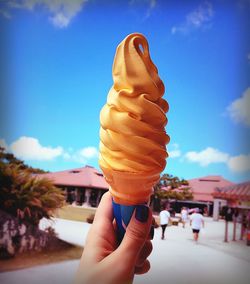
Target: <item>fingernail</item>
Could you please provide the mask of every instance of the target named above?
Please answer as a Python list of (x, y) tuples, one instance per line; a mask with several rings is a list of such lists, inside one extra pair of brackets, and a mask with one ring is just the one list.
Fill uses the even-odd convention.
[(140, 222), (145, 223), (147, 221), (149, 214), (149, 207), (145, 205), (139, 205), (137, 206), (136, 207), (135, 218)]
[(150, 239), (153, 240), (154, 236), (154, 227), (152, 224), (150, 231)]

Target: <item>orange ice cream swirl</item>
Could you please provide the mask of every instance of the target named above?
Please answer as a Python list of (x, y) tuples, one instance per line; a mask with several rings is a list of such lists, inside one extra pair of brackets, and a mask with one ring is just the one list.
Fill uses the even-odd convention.
[(148, 44), (146, 38), (141, 34), (136, 33), (128, 36), (121, 42), (117, 49), (113, 65), (113, 79), (114, 83), (109, 92), (107, 102), (102, 109), (100, 115), (101, 126), (100, 131), (100, 150), (99, 163), (102, 170), (107, 181), (110, 185), (110, 191), (116, 201), (126, 204), (134, 204), (147, 201), (152, 191), (152, 186), (158, 181), (161, 171), (165, 168), (167, 155), (166, 148), (169, 138), (165, 131), (165, 127), (167, 120), (165, 113), (168, 111), (168, 104), (162, 97), (164, 93), (164, 85), (158, 75), (158, 70), (150, 59)]

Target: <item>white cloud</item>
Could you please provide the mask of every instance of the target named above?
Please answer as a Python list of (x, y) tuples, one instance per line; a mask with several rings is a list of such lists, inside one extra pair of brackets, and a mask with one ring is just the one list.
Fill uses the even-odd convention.
[(168, 150), (169, 158), (177, 158), (181, 156), (181, 152), (179, 148), (179, 145), (177, 144), (173, 144), (172, 147), (173, 149), (172, 150)]
[(248, 88), (243, 94), (240, 98), (232, 102), (227, 108), (227, 112), (233, 121), (237, 123), (242, 123), (248, 126), (250, 126), (250, 88)]
[(176, 158), (181, 156), (181, 152), (178, 148), (177, 150), (173, 150), (168, 152), (169, 156), (169, 158)]
[(7, 152), (8, 149), (8, 146), (5, 140), (4, 139), (0, 139), (0, 147), (4, 148)]
[(70, 160), (71, 159), (71, 155), (67, 152), (63, 153), (63, 158), (66, 160)]
[(19, 158), (26, 160), (38, 160), (43, 161), (48, 160), (52, 160), (57, 157), (61, 156), (63, 152), (63, 148), (59, 146), (54, 148), (42, 146), (38, 140), (38, 139), (32, 137), (28, 137), (22, 136), (24, 137), (21, 137), (10, 145), (9, 148), (14, 155)]
[(11, 19), (11, 16), (9, 12), (5, 10), (1, 9), (0, 10), (0, 16), (1, 14), (4, 18)]
[(79, 152), (80, 155), (84, 158), (94, 158), (98, 157), (99, 152), (98, 151), (95, 147), (85, 147), (87, 148), (82, 148)]
[(7, 145), (6, 141), (4, 139), (0, 139), (0, 147), (4, 147), (7, 151), (12, 152), (15, 156), (24, 160), (35, 160), (39, 161), (52, 160), (56, 158), (61, 157), (66, 160), (75, 162), (80, 163), (86, 163), (90, 159), (97, 158), (99, 153), (97, 148), (92, 146), (85, 147), (78, 150), (74, 150), (71, 146), (67, 151), (63, 149), (64, 148), (60, 146), (54, 147), (42, 146), (37, 138), (23, 136), (16, 140), (11, 145)]
[(149, 5), (145, 18), (146, 18), (150, 17), (153, 10), (155, 9), (157, 2), (156, 0), (151, 0), (149, 1)]
[(181, 24), (176, 26), (172, 26), (171, 33), (174, 34), (178, 33), (186, 35), (187, 34), (194, 30), (204, 28), (208, 28), (210, 24), (214, 14), (212, 3), (206, 1), (201, 4), (194, 10), (186, 16), (186, 20)]
[(229, 155), (211, 147), (206, 148), (206, 149), (199, 152), (191, 151), (185, 154), (185, 158), (190, 162), (195, 162), (199, 164), (204, 167), (204, 166), (208, 166), (209, 164), (216, 163), (227, 163), (229, 158)]
[(150, 8), (154, 8), (156, 6), (157, 2), (156, 0), (150, 0)]
[(228, 165), (231, 171), (232, 170), (234, 172), (245, 172), (250, 171), (250, 154), (248, 155), (241, 155), (233, 157), (230, 157), (229, 162), (228, 160)]
[(80, 12), (83, 6), (88, 0), (19, 0), (13, 0), (11, 1), (6, 1), (5, 9), (5, 13), (9, 15), (9, 11), (13, 9), (23, 9), (31, 11), (35, 9), (39, 9), (42, 7), (49, 11), (49, 19), (53, 25), (59, 28), (64, 28), (68, 26), (71, 21), (76, 15), (76, 14)]
[(63, 13), (58, 13), (56, 14), (52, 17), (50, 19), (54, 26), (61, 28), (67, 27), (70, 21), (70, 18), (66, 17)]
[(4, 139), (0, 139), (0, 147), (4, 147), (7, 151), (13, 153), (16, 157), (21, 159), (25, 161), (27, 160), (46, 161), (54, 160), (61, 157), (65, 160), (73, 162), (82, 164), (86, 164), (89, 160), (97, 158), (99, 153), (97, 148), (92, 146), (85, 147), (78, 150), (74, 150), (71, 146), (66, 151), (63, 147), (59, 146), (56, 147), (42, 146), (38, 139), (32, 137), (28, 137), (22, 136), (11, 144), (9, 146)]
[(72, 151), (64, 152), (63, 154), (63, 158), (66, 160), (73, 161), (73, 162), (85, 164), (91, 159), (97, 158), (99, 153), (97, 148), (92, 146), (89, 146), (76, 151), (70, 150)]
[(204, 167), (215, 163), (223, 163), (233, 172), (238, 173), (242, 173), (250, 171), (250, 154), (246, 154), (246, 155), (241, 154), (237, 156), (232, 156), (227, 153), (225, 153), (211, 147), (206, 148), (206, 149), (199, 152), (192, 151), (185, 154), (185, 158), (190, 162), (197, 163)]
[(145, 5), (147, 8), (147, 9), (143, 18), (142, 19), (143, 21), (150, 17), (157, 4), (157, 0), (130, 0), (129, 3), (130, 6), (135, 6), (141, 4), (141, 5)]

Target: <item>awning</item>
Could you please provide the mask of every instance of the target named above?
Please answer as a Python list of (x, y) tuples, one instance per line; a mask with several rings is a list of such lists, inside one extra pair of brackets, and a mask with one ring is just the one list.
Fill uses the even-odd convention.
[(216, 188), (212, 194), (214, 198), (217, 198), (231, 200), (250, 201), (250, 181), (249, 181), (247, 182), (246, 182), (229, 186), (226, 187)]

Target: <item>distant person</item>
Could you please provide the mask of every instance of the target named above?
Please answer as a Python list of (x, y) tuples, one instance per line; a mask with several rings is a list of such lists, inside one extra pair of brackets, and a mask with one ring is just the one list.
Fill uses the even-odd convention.
[(203, 225), (203, 229), (204, 227), (204, 220), (203, 216), (199, 213), (200, 211), (197, 207), (195, 211), (191, 216), (190, 219), (190, 225), (192, 228), (194, 240), (195, 241), (197, 242), (198, 240), (200, 230)]
[(188, 220), (188, 211), (186, 207), (182, 207), (181, 214), (181, 220), (183, 227), (184, 229), (185, 227), (185, 225)]
[(170, 215), (169, 210), (168, 212), (166, 206), (162, 207), (164, 208), (160, 213), (160, 223), (162, 230), (162, 235), (161, 239), (164, 240), (165, 238), (165, 231), (168, 224), (169, 223)]
[(204, 216), (208, 216), (209, 214), (208, 209), (209, 208), (205, 207), (203, 209), (203, 214)]

